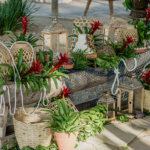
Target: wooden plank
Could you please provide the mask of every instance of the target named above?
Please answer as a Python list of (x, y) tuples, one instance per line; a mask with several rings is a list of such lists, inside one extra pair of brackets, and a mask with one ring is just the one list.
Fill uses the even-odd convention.
[(114, 15), (113, 5), (113, 1), (111, 0), (109, 0), (109, 5), (110, 15), (111, 17), (113, 13)]
[(121, 110), (121, 90), (122, 89), (118, 88), (118, 94), (117, 105), (117, 109), (120, 110)]
[(141, 105), (141, 111), (143, 114), (143, 106), (144, 100), (145, 92), (144, 88), (142, 88), (142, 92)]
[(93, 0), (88, 0), (84, 14), (84, 16), (87, 16), (88, 11), (91, 3), (92, 1)]
[(50, 34), (50, 49), (53, 50), (53, 47), (52, 49), (53, 45), (53, 34)]
[(129, 98), (128, 103), (129, 113), (133, 113), (133, 91), (130, 91), (129, 94)]
[[(113, 112), (113, 118), (117, 117), (116, 116), (115, 114), (117, 113), (114, 111)], [(116, 103), (114, 101), (113, 105), (113, 109), (115, 109), (115, 107)]]

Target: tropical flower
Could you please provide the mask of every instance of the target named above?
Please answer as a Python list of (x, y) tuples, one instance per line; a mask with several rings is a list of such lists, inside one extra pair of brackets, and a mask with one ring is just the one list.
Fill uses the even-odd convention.
[(147, 73), (142, 72), (143, 76), (142, 74), (141, 78), (144, 79), (148, 87), (150, 84), (150, 70), (146, 72)]
[(90, 34), (94, 34), (94, 33), (97, 29), (101, 29), (100, 26), (104, 26), (98, 21), (94, 21), (94, 22), (95, 23), (91, 24), (92, 28), (92, 30)]
[(25, 35), (26, 33), (29, 22), (29, 19), (25, 16), (24, 18), (23, 16), (21, 22), (23, 26), (23, 33), (21, 34)]
[(40, 73), (41, 69), (45, 69), (44, 68), (40, 66), (43, 64), (40, 64), (40, 59), (37, 63), (36, 65), (34, 60), (31, 67), (21, 78), (22, 78), (27, 75), (31, 73), (35, 73), (33, 74), (38, 73), (41, 75), (41, 71)]
[(146, 11), (146, 24), (147, 24), (150, 18), (150, 8), (147, 8)]
[(129, 45), (127, 44), (134, 43), (134, 39), (133, 41), (132, 37), (126, 36), (126, 39), (123, 39), (123, 45), (121, 50), (121, 54), (122, 53), (124, 49)]
[(66, 63), (67, 64), (68, 64), (71, 62), (68, 60), (72, 58), (70, 57), (66, 57), (66, 52), (63, 57), (62, 53), (60, 53), (60, 59), (58, 59), (60, 64), (63, 65)]
[(62, 53), (60, 53), (60, 59), (57, 60), (59, 61), (58, 64), (57, 63), (51, 71), (50, 71), (49, 75), (53, 73), (54, 71), (60, 67), (61, 66), (66, 64), (64, 63), (69, 64), (70, 63), (69, 59), (72, 59), (70, 57), (66, 57), (66, 52), (63, 57)]
[(69, 88), (65, 88), (65, 86), (63, 86), (63, 90), (61, 89), (62, 92), (60, 96), (59, 95), (59, 99), (63, 98), (63, 96), (66, 97), (70, 97), (69, 93), (70, 94), (74, 94), (73, 93), (69, 91)]

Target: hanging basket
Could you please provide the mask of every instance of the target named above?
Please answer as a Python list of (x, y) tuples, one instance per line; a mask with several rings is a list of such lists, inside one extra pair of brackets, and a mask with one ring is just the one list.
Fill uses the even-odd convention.
[[(49, 113), (48, 113), (44, 111), (40, 111), (44, 109), (42, 108), (38, 108), (36, 112), (33, 114), (29, 116), (24, 114), (24, 112), (22, 108), (19, 108), (19, 109), (13, 117), (13, 121), (16, 138), (19, 145), (20, 150), (21, 149), (27, 146), (28, 146), (34, 149), (39, 145), (47, 147), (50, 144), (52, 136), (52, 129), (48, 128), (44, 129), (46, 127), (50, 125), (46, 122), (43, 122), (43, 120), (50, 120), (52, 119)], [(27, 108), (24, 110), (28, 113), (32, 113), (33, 112), (35, 108)]]

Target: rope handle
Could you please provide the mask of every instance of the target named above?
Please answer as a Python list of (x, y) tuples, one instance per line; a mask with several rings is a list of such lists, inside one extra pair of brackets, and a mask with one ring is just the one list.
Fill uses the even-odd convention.
[[(16, 103), (17, 99), (16, 96), (17, 88), (16, 83), (16, 79), (15, 68), (19, 76), (20, 81), (21, 79), (21, 78), (19, 74), (19, 72), (16, 66), (12, 55), (10, 51), (14, 45), (17, 43), (24, 43), (28, 44), (31, 48), (33, 53), (32, 58), (30, 65), (30, 67), (31, 67), (33, 60), (34, 56), (34, 52), (33, 48), (30, 43), (29, 43), (25, 41), (18, 41), (14, 43), (13, 43), (10, 49), (10, 50), (1, 42), (0, 43), (1, 44), (6, 48), (10, 55), (12, 59), (12, 63), (11, 64), (14, 71), (14, 75), (15, 89), (15, 102), (13, 114), (11, 111), (11, 107), (10, 96), (9, 87), (6, 85), (3, 86), (3, 89), (6, 91), (7, 88), (8, 98), (10, 110), (9, 111), (11, 115), (14, 115), (16, 111)], [(40, 99), (37, 106), (34, 111), (30, 114), (26, 113), (25, 109), (24, 108), (23, 97), (22, 88), (22, 84), (20, 84), (20, 91), (22, 103), (22, 107), (24, 112), (26, 115), (30, 115), (34, 114), (37, 109), (38, 108), (40, 103), (42, 99), (43, 96), (43, 102), (44, 106), (48, 106), (44, 104), (44, 98), (46, 97), (49, 103), (49, 100), (47, 96), (46, 95), (46, 89), (44, 88), (43, 87), (44, 95), (41, 90), (41, 94)], [(1, 110), (2, 105), (4, 105), (3, 110), (3, 111), (0, 115), (0, 116), (4, 116), (5, 110), (5, 103), (4, 94), (1, 95), (0, 110)]]
[[(114, 72), (115, 74), (115, 78), (111, 88), (111, 91), (112, 95), (116, 95), (118, 92), (118, 87), (114, 93), (114, 87), (116, 82), (117, 82), (117, 86), (119, 86), (119, 70), (115, 68)], [(131, 70), (129, 69), (128, 68), (124, 59), (121, 58), (121, 60), (122, 60), (124, 64), (126, 69), (130, 72), (136, 69), (137, 65), (137, 61), (135, 57), (134, 59), (135, 65), (134, 66)], [(150, 62), (149, 61), (149, 63), (150, 63)]]

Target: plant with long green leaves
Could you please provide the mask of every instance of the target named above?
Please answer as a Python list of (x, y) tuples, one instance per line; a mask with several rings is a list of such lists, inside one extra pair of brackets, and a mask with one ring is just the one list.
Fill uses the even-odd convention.
[(40, 46), (35, 43), (40, 40), (42, 40), (42, 37), (38, 38), (35, 36), (35, 33), (32, 33), (28, 36), (26, 36), (27, 28), (28, 30), (29, 19), (25, 16), (26, 17), (22, 17), (21, 23), (23, 30), (24, 31), (19, 33), (21, 34), (17, 35), (13, 32), (11, 31), (5, 31), (5, 33), (8, 33), (13, 35), (15, 37), (7, 36), (11, 39), (9, 40), (7, 40), (11, 43), (10, 46), (13, 42), (14, 43), (18, 41), (25, 41), (29, 43), (34, 47)]
[(23, 0), (8, 0), (3, 3), (0, 3), (0, 27), (1, 31), (0, 33), (3, 34), (5, 33), (2, 31), (13, 31), (20, 27), (20, 25), (19, 23), (21, 19), (21, 17), (27, 16), (31, 21), (33, 18), (33, 16), (30, 16), (34, 13), (39, 10), (39, 7), (35, 7), (36, 4), (33, 4), (27, 0), (21, 1)]
[[(47, 82), (45, 77), (42, 76), (40, 71), (42, 70), (40, 69), (45, 69), (41, 67), (40, 62), (36, 62), (38, 63), (36, 65), (34, 60), (30, 69), (29, 67), (23, 59), (23, 51), (24, 50), (20, 49), (19, 55), (14, 57), (17, 57), (17, 62), (16, 66), (17, 70), (10, 65), (5, 63), (1, 64), (0, 65), (0, 66), (7, 67), (8, 67), (9, 73), (9, 75), (4, 75), (4, 78), (6, 78), (10, 80), (11, 81), (15, 81), (16, 79), (17, 85), (17, 89), (21, 89), (20, 88), (21, 83), (25, 86), (27, 94), (28, 97), (29, 93), (29, 88), (28, 84), (30, 85), (32, 92), (34, 92), (36, 88), (39, 92), (40, 91), (44, 88), (46, 88), (47, 92), (50, 92), (50, 90)], [(21, 76), (21, 80), (20, 78)]]
[(52, 128), (54, 130), (54, 134), (55, 132), (64, 133), (71, 133), (75, 134), (75, 132), (80, 130), (83, 127), (80, 125), (80, 121), (81, 113), (79, 112), (74, 112), (74, 110), (70, 108), (68, 108), (67, 104), (64, 98), (60, 101), (56, 100), (56, 102), (58, 106), (58, 110), (54, 109), (52, 110), (54, 111), (48, 110), (43, 110), (41, 111), (46, 111), (50, 113), (52, 117), (53, 120), (44, 120), (44, 121), (49, 123), (51, 125), (47, 127), (45, 128)]
[(132, 0), (124, 0), (126, 1), (122, 2), (123, 6), (127, 8), (126, 9), (132, 10), (133, 9), (132, 4)]

